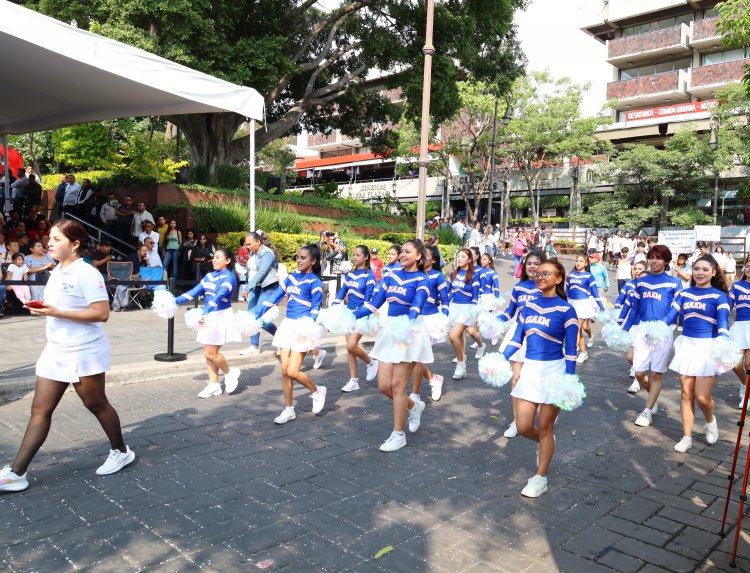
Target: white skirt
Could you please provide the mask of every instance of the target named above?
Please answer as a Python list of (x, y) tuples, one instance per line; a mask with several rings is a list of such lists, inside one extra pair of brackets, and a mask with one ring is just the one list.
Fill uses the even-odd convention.
[(730, 338), (736, 342), (742, 350), (750, 349), (750, 321), (742, 321), (738, 322), (735, 322), (730, 329)]
[(234, 321), (234, 314), (232, 308), (228, 308), (223, 310), (211, 312), (204, 316), (204, 324), (200, 326), (197, 331), (196, 341), (203, 345), (221, 346), (227, 342), (242, 342), (242, 336), (235, 326)]
[(630, 331), (633, 344), (633, 367), (636, 372), (646, 372), (651, 371), (657, 373), (663, 373), (667, 371), (669, 362), (669, 356), (673, 345), (672, 338), (672, 332), (670, 329), (670, 340), (659, 349), (653, 349), (644, 345), (640, 339), (639, 333), (641, 324), (631, 327)]
[(593, 298), (590, 297), (586, 299), (568, 299), (568, 301), (575, 309), (578, 319), (590, 319), (596, 317), (597, 311), (595, 306), (596, 302)]
[(669, 369), (686, 376), (703, 376), (707, 377), (719, 375), (731, 369), (731, 367), (721, 367), (717, 366), (711, 356), (713, 339), (699, 338), (694, 338), (681, 335), (674, 341), (675, 355), (669, 365)]
[(538, 404), (552, 404), (548, 397), (550, 388), (557, 380), (559, 376), (565, 374), (565, 360), (561, 359), (552, 361), (545, 361), (525, 359), (521, 371), (519, 379), (510, 396)]
[(302, 335), (305, 327), (310, 328), (310, 323), (301, 319), (284, 318), (279, 325), (272, 341), (272, 345), (277, 348), (287, 348), (294, 352), (307, 353), (315, 348), (319, 345), (311, 341), (311, 339)]
[(89, 376), (104, 373), (111, 368), (110, 345), (108, 337), (104, 336), (84, 346), (75, 348), (59, 346), (48, 342), (37, 361), (35, 370), (36, 376), (60, 382), (71, 383), (78, 383), (81, 376)]
[[(498, 351), (502, 353), (512, 339), (518, 327), (518, 323), (515, 320), (504, 337), (498, 349)], [(510, 361), (517, 362), (524, 362), (526, 349), (526, 341), (524, 338), (522, 345), (509, 359)]]
[(431, 364), (434, 360), (430, 337), (424, 318), (420, 316), (415, 321), (418, 329), (409, 345), (393, 341), (389, 333), (389, 324), (396, 317), (387, 317), (382, 328), (378, 334), (374, 345), (369, 355), (380, 362), (394, 364), (412, 362), (418, 362), (424, 364)]
[(424, 321), (431, 340), (432, 345), (444, 343), (448, 340), (448, 334), (449, 328), (444, 330), (445, 322), (442, 312), (438, 312), (430, 315), (421, 315)]
[(449, 321), (450, 325), (458, 323), (470, 327), (475, 325), (476, 321), (473, 316), (473, 312), (476, 307), (474, 304), (465, 304), (451, 303), (449, 306)]

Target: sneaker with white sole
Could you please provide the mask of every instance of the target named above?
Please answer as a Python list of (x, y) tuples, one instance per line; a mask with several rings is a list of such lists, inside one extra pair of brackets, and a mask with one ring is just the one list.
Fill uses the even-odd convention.
[(475, 342), (470, 345), (470, 348), (475, 349), (478, 347), (478, 343), (476, 342)]
[(378, 360), (372, 358), (370, 364), (367, 365), (366, 370), (366, 381), (370, 381), (374, 380), (377, 376), (378, 368)]
[(342, 392), (350, 392), (355, 391), (360, 389), (359, 383), (358, 382), (358, 378), (350, 378), (348, 382), (342, 387)]
[(637, 379), (634, 379), (631, 385), (628, 387), (627, 392), (631, 394), (635, 394), (641, 390), (641, 387)]
[(418, 401), (422, 401), (420, 395), (412, 392), (412, 393), (409, 394), (409, 398), (416, 402)]
[(588, 348), (592, 348), (594, 344), (594, 336), (592, 335), (593, 336), (589, 337), (586, 343), (586, 347)]
[(429, 383), (431, 390), (431, 397), (433, 401), (438, 401), (441, 397), (444, 378), (440, 375), (434, 374)]
[(652, 423), (652, 410), (647, 408), (636, 418), (635, 425), (642, 427), (649, 427)]
[(224, 378), (225, 388), (226, 393), (230, 394), (237, 389), (240, 373), (240, 369), (235, 367), (232, 368), (230, 368), (229, 372), (225, 374)]
[(658, 413), (659, 409), (659, 407), (658, 402), (655, 402), (653, 408), (652, 406), (651, 411), (652, 415), (656, 415)]
[(127, 445), (125, 453), (115, 449), (111, 449), (107, 459), (96, 471), (96, 475), (107, 475), (115, 473), (119, 471), (134, 461), (135, 457), (134, 453)]
[(462, 362), (457, 362), (456, 368), (452, 377), (454, 380), (458, 380), (462, 379), (466, 377), (466, 361)]
[(635, 374), (635, 370), (633, 366), (632, 365), (629, 371), (629, 377), (635, 377), (636, 373)]
[(16, 492), (25, 490), (29, 486), (26, 473), (19, 476), (13, 472), (10, 466), (5, 466), (0, 472), (0, 491), (9, 492)]
[(312, 413), (316, 414), (320, 413), (323, 409), (326, 401), (327, 387), (318, 385), (316, 392), (312, 393), (311, 396), (313, 404), (312, 407)]
[(475, 355), (475, 358), (479, 359), (480, 358), (485, 354), (486, 349), (486, 345), (482, 345), (482, 346), (477, 348)]
[(274, 419), (274, 423), (281, 425), (286, 423), (292, 420), (296, 419), (296, 413), (294, 407), (286, 407), (279, 416)]
[(531, 498), (536, 498), (548, 491), (548, 485), (547, 478), (537, 475), (536, 475), (528, 480), (527, 485), (522, 489), (521, 495)]
[(247, 348), (247, 349), (240, 351), (239, 355), (244, 356), (255, 356), (260, 354), (260, 349), (257, 347), (252, 345)]
[(576, 363), (580, 364), (584, 362), (588, 359), (588, 353), (586, 352), (581, 352), (576, 359)]
[(220, 383), (216, 382), (217, 383), (209, 383), (198, 395), (199, 398), (209, 398), (215, 396), (221, 395), (223, 391)]
[(745, 386), (741, 384), (740, 383), (739, 390), (739, 401), (738, 408), (741, 410), (744, 404), (745, 392)]
[(399, 432), (393, 431), (389, 438), (379, 447), (380, 451), (387, 452), (392, 452), (398, 450), (407, 445), (405, 436), (404, 432)]
[(718, 442), (719, 437), (719, 433), (717, 425), (716, 417), (714, 414), (714, 420), (710, 423), (706, 423), (704, 426), (706, 434), (706, 440), (708, 444), (712, 445)]
[(458, 361), (458, 359), (457, 358), (453, 358), (451, 362), (453, 363), (457, 363)]
[(408, 421), (409, 431), (412, 433), (416, 432), (419, 428), (421, 421), (421, 416), (426, 406), (422, 400), (414, 402), (414, 407), (408, 411)]
[(518, 434), (517, 428), (515, 419), (505, 431), (503, 435), (507, 438), (513, 438), (517, 436)]
[(323, 361), (327, 355), (327, 351), (322, 349), (321, 349), (316, 357), (315, 356), (313, 367), (315, 369), (319, 369), (322, 365)]
[(674, 451), (681, 453), (685, 453), (692, 447), (693, 443), (692, 438), (688, 436), (684, 436), (681, 440), (674, 445)]

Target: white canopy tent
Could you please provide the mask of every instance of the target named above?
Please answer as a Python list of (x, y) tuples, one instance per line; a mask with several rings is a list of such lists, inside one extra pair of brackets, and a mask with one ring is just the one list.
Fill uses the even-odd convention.
[(255, 211), (255, 140), (256, 121), (263, 120), (264, 102), (262, 95), (253, 89), (233, 84), (175, 63), (147, 52), (75, 27), (4, 0), (0, 0), (0, 53), (4, 54), (3, 61), (3, 86), (0, 90), (0, 135), (7, 150), (7, 135), (50, 129), (89, 121), (137, 116), (219, 112), (234, 112), (250, 120), (250, 227), (254, 229)]

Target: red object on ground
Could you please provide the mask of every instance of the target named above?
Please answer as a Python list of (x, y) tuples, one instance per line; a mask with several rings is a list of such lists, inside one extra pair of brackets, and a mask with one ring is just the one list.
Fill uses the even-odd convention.
[[(24, 168), (24, 163), (23, 158), (20, 153), (15, 148), (9, 147), (8, 162), (9, 169), (12, 174), (17, 174), (18, 170)], [(4, 147), (0, 144), (0, 175), (4, 175), (4, 156), (5, 152)]]

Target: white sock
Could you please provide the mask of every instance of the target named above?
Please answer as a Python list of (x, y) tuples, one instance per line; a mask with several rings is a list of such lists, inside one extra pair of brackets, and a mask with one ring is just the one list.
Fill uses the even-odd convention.
[(403, 431), (395, 431), (394, 429), (394, 433), (397, 435), (401, 436), (405, 435)]
[(458, 360), (457, 365), (465, 365), (466, 363), (466, 361), (459, 361)]
[(295, 409), (294, 406), (286, 406), (284, 412), (290, 412), (288, 413), (294, 412)]

